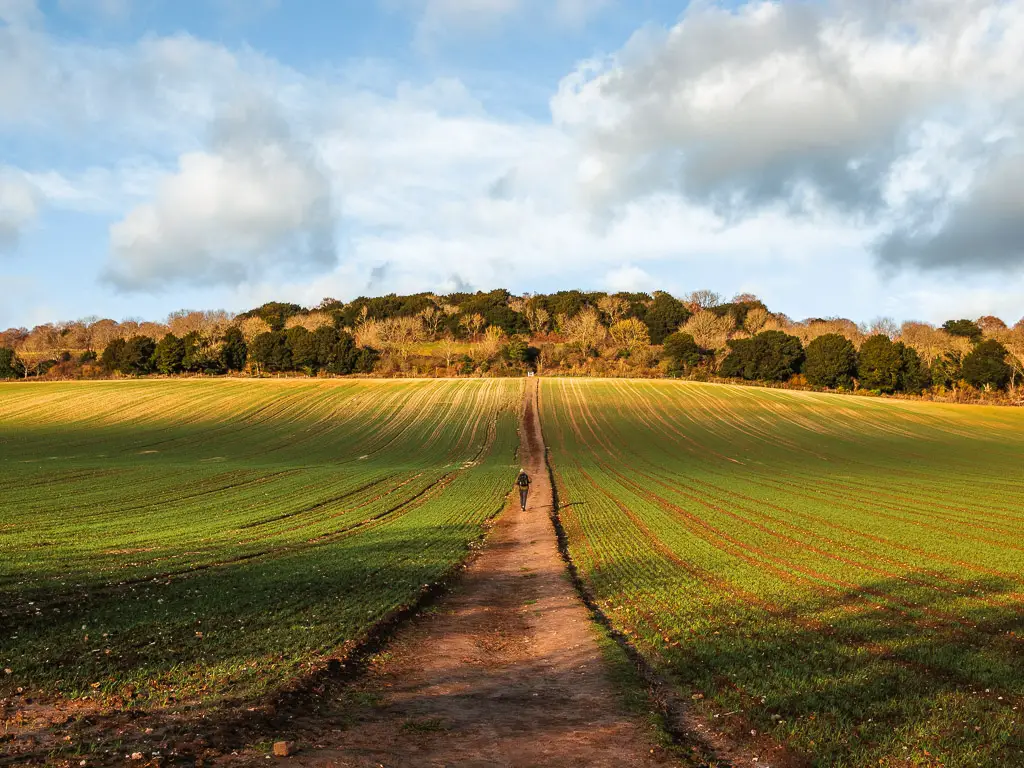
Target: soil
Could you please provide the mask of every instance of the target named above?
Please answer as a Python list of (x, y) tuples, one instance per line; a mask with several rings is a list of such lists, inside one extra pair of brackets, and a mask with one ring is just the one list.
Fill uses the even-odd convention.
[[(518, 498), (496, 523), (480, 556), (468, 568), (457, 587), (426, 614), (400, 631), (333, 711), (321, 712), (307, 723), (297, 722), (288, 736), (297, 740), (300, 751), (286, 761), (293, 766), (661, 766), (680, 764), (672, 752), (659, 746), (654, 728), (641, 713), (629, 712), (609, 677), (595, 626), (566, 575), (550, 517), (553, 496), (546, 467), (536, 401), (536, 382), (529, 382), (524, 404), (521, 462), (533, 480), (525, 513), (519, 509)], [(238, 756), (233, 762), (265, 761), (265, 754)]]

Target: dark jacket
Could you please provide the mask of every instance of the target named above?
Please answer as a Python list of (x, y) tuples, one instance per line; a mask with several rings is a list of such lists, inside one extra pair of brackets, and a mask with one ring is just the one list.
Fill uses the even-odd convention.
[(522, 472), (517, 476), (516, 484), (521, 488), (525, 488), (529, 486), (531, 482), (528, 475), (524, 472)]

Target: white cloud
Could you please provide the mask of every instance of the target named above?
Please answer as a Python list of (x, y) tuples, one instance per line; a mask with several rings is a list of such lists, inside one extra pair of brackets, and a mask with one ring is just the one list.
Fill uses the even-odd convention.
[(132, 9), (132, 0), (59, 0), (58, 4), (61, 10), (68, 13), (105, 20), (123, 21), (130, 16)]
[(610, 270), (605, 277), (605, 282), (608, 290), (615, 292), (635, 292), (639, 291), (650, 292), (656, 284), (655, 279), (644, 270), (629, 264)]
[(139, 206), (110, 228), (112, 253), (105, 277), (121, 290), (164, 290), (174, 284), (235, 284), (280, 271), (307, 273), (326, 270), (336, 264), (335, 223), (331, 184), (318, 165), (311, 149), (294, 140), (268, 104), (249, 104), (221, 118), (214, 127), (212, 152), (189, 152), (180, 157), (178, 171), (160, 182), (155, 201)]
[(183, 34), (166, 37), (147, 37), (125, 48), (105, 47), (58, 40), (43, 32), (22, 27), (0, 28), (0, 129), (29, 131), (35, 136), (74, 143), (77, 155), (144, 152), (196, 143), (195, 139), (217, 115), (221, 105), (248, 94), (280, 94), (283, 99), (295, 92), (300, 75), (249, 49), (230, 51), (223, 46)]
[(0, 24), (6, 24), (12, 26), (25, 26), (38, 24), (42, 19), (42, 13), (37, 9), (36, 0), (0, 0)]
[(16, 245), (22, 233), (36, 218), (38, 211), (38, 192), (23, 173), (0, 166), (0, 249), (8, 248)]
[[(1024, 3), (981, 0), (909, 0), (900, 4), (839, 0), (821, 3), (753, 2), (736, 9), (695, 2), (671, 30), (638, 32), (624, 49), (606, 61), (587, 61), (563, 81), (551, 105), (556, 123), (580, 138), (588, 148), (584, 186), (595, 202), (607, 203), (637, 198), (658, 190), (674, 190), (698, 205), (710, 205), (733, 216), (750, 215), (761, 206), (785, 203), (797, 213), (836, 207), (874, 226), (903, 227), (910, 218), (934, 215), (933, 204), (964, 185), (957, 165), (986, 172), (994, 159), (1024, 148)], [(929, 123), (960, 135), (938, 163), (917, 169), (932, 198), (926, 210), (892, 208), (885, 193), (899, 187), (903, 160), (919, 149), (914, 140)], [(931, 257), (923, 253), (914, 263), (930, 266)], [(1003, 136), (1002, 143), (988, 140), (994, 133)], [(922, 203), (918, 196), (903, 202)]]

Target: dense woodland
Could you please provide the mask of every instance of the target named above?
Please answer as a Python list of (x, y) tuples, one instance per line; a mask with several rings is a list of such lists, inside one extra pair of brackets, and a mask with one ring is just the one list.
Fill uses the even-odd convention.
[(562, 291), (553, 294), (515, 296), (502, 289), (489, 292), (363, 297), (347, 303), (328, 298), (312, 309), (275, 301), (234, 316), (222, 311), (178, 311), (162, 322), (92, 318), (0, 332), (0, 379), (59, 379), (159, 375), (240, 375), (517, 376), (531, 370), (540, 374), (633, 377), (681, 377), (705, 380), (734, 379), (787, 386), (884, 393), (923, 394), (945, 398), (1019, 401), (1024, 380), (1024, 318), (1011, 327), (1000, 318), (953, 319), (938, 327), (917, 321), (898, 324), (884, 317), (866, 325), (841, 318), (813, 318), (797, 321), (771, 310), (755, 296), (743, 293), (728, 300), (706, 289), (678, 298), (662, 291), (653, 294)]

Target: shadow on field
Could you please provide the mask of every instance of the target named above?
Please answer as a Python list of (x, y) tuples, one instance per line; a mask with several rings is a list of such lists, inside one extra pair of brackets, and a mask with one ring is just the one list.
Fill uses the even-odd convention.
[[(706, 595), (677, 600), (678, 613), (656, 615), (623, 607), (608, 617), (648, 659), (657, 659), (656, 669), (702, 719), (738, 740), (767, 734), (820, 766), (909, 766), (1024, 765), (1024, 731), (1020, 724), (1024, 701), (1024, 654), (1020, 653), (1024, 622), (1019, 583), (994, 576), (965, 581), (930, 572), (909, 572), (901, 578), (866, 581), (855, 588), (831, 591), (811, 600), (791, 602), (777, 612), (729, 598), (711, 588)], [(596, 586), (598, 598), (621, 606), (632, 588), (610, 583)], [(639, 561), (632, 570), (644, 573)]]
[[(352, 677), (363, 654), (372, 652), (400, 620), (428, 604), (463, 567), (451, 563), (464, 558), (467, 550), (452, 551), (451, 538), (471, 539), (480, 526), (432, 526), (401, 533), (378, 528), (348, 540), (279, 551), (271, 556), (120, 586), (75, 592), (61, 588), (59, 573), (43, 601), (25, 601), (12, 589), (1, 591), (0, 667), (11, 668), (11, 674), (0, 676), (0, 714), (9, 725), (0, 765), (19, 765), (69, 747), (60, 741), (69, 734), (73, 745), (129, 740), (115, 730), (151, 728), (170, 739), (201, 732), (192, 752), (200, 753), (207, 745), (231, 750), (298, 711), (314, 711), (334, 680)], [(328, 658), (346, 658), (347, 666), (327, 665)]]

